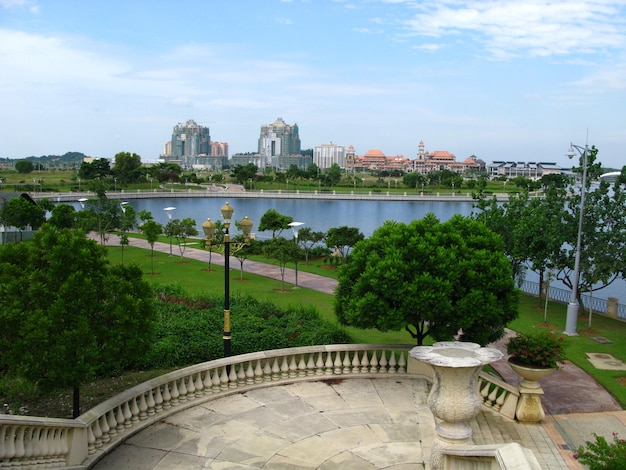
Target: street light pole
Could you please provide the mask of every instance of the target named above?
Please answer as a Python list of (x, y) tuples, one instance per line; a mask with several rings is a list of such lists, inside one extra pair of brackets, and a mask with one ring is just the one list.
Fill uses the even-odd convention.
[[(297, 247), (298, 245), (298, 232), (300, 228), (305, 223), (301, 222), (294, 222), (296, 221), (289, 223), (288, 226), (291, 227), (294, 237), (296, 245)], [(295, 263), (295, 288), (298, 288), (298, 260), (296, 256)]]
[[(223, 219), (224, 235), (223, 239), (224, 251), (224, 315), (223, 338), (223, 345), (224, 357), (228, 357), (232, 356), (231, 337), (230, 304), (230, 279), (229, 275), (230, 267), (230, 260), (231, 242), (229, 230), (234, 209), (227, 201), (223, 207), (222, 205), (221, 211)], [(202, 224), (206, 242), (210, 245), (216, 229), (216, 225), (209, 219)], [(244, 236), (244, 244), (239, 245), (239, 249), (244, 245), (248, 243), (253, 223), (246, 217), (239, 223)]]
[(581, 160), (583, 168), (579, 220), (575, 258), (574, 274), (573, 278), (571, 298), (567, 308), (566, 325), (564, 333), (571, 336), (577, 335), (577, 323), (579, 307), (578, 298), (578, 289), (580, 274), (580, 264), (583, 223), (586, 189), (588, 146), (582, 147), (571, 144), (567, 154), (568, 158), (572, 159), (575, 155), (574, 150), (575, 148), (581, 156)]
[[(173, 211), (177, 208), (175, 207), (168, 207), (164, 208), (164, 210), (166, 213), (168, 217), (168, 219), (170, 222), (172, 217), (171, 212)], [(170, 256), (172, 256), (172, 236), (170, 233)]]

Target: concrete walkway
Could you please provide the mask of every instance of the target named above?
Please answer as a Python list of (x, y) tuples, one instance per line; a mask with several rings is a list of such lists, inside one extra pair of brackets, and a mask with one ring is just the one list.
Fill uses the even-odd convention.
[[(353, 379), (335, 382), (310, 382), (253, 391), (209, 402), (166, 419), (134, 436), (98, 464), (97, 469), (282, 468), (288, 469), (333, 468), (428, 468), (428, 455), (434, 431), (434, 419), (426, 404), (427, 392), (425, 383), (418, 380)], [(516, 442), (532, 450), (544, 469), (583, 469), (571, 456), (579, 446), (592, 439), (594, 432), (610, 440), (614, 431), (626, 437), (626, 413), (606, 390), (577, 366), (566, 362), (561, 369), (540, 381), (545, 393), (542, 399), (547, 419), (541, 424), (519, 424), (484, 410), (472, 423), (475, 443)], [(298, 271), (299, 285), (332, 294), (337, 284), (336, 280)], [(280, 280), (279, 267), (248, 260), (244, 265), (245, 271)], [(516, 385), (520, 380), (504, 359), (492, 365), (507, 382)], [(208, 262), (208, 252), (188, 247), (184, 257)], [(130, 245), (150, 249), (144, 240), (130, 239)], [(295, 271), (287, 268), (285, 282), (294, 283)], [(169, 253), (169, 244), (155, 243), (155, 250)], [(213, 252), (212, 262), (223, 266), (223, 257)], [(111, 236), (107, 244), (120, 246), (117, 237)], [(506, 338), (491, 346), (503, 350)], [(233, 257), (231, 267), (239, 265)]]

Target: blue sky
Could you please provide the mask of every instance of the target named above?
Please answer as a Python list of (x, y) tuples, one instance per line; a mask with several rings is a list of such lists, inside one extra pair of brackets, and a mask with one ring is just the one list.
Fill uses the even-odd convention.
[(92, 156), (110, 158), (119, 151), (137, 152), (144, 160), (157, 159), (176, 124), (191, 119), (210, 127), (212, 140), (229, 142), (230, 153), (256, 151), (260, 127), (282, 117), (288, 124), (299, 124), (303, 149), (330, 142), (353, 147), (359, 155), (372, 148), (414, 159), (421, 139), (428, 151), (448, 150), (461, 160), (473, 154), (484, 160), (550, 161), (570, 166), (565, 155), (570, 143), (597, 145), (604, 167), (626, 166), (626, 0), (533, 1), (285, 0), (141, 1), (121, 0), (0, 0), (0, 114), (2, 121), (0, 156), (12, 158), (80, 151)]

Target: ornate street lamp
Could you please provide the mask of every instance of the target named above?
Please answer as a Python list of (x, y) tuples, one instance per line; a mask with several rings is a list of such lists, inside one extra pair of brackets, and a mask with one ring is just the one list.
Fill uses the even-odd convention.
[[(230, 264), (231, 242), (229, 230), (234, 209), (227, 201), (221, 210), (223, 220), (224, 234), (223, 240), (224, 252), (224, 324), (223, 335), (224, 357), (228, 357), (232, 355), (231, 340), (230, 308), (230, 285), (229, 278)], [(234, 247), (233, 253), (238, 252), (241, 248), (249, 243), (253, 222), (246, 216), (239, 224), (243, 233), (244, 239), (244, 243), (237, 243)], [(216, 225), (209, 217), (202, 225), (205, 236), (206, 245), (210, 247), (216, 230)]]
[(588, 144), (584, 148), (570, 143), (570, 148), (567, 153), (568, 158), (571, 159), (575, 156), (574, 148), (581, 156), (581, 162), (583, 169), (581, 192), (580, 210), (579, 217), (579, 222), (575, 255), (575, 263), (571, 297), (570, 301), (567, 308), (566, 325), (564, 333), (571, 336), (577, 335), (577, 323), (579, 307), (578, 298), (578, 288), (580, 273), (580, 266), (581, 248), (586, 187), (588, 151)]
[[(298, 245), (298, 232), (300, 228), (305, 223), (301, 222), (294, 222), (296, 221), (289, 223), (288, 225), (291, 229), (293, 233), (296, 245), (297, 247)], [(298, 288), (298, 260), (296, 256), (295, 263), (295, 288)]]

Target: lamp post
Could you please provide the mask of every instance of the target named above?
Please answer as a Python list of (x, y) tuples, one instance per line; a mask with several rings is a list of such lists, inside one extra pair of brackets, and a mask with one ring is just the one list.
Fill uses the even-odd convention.
[[(288, 225), (291, 229), (293, 233), (296, 245), (297, 247), (298, 243), (298, 232), (300, 228), (305, 223), (301, 222), (294, 222), (296, 221), (289, 223)], [(296, 256), (295, 263), (295, 288), (298, 288), (298, 260)]]
[[(223, 207), (222, 205), (221, 211), (223, 219), (224, 233), (223, 241), (224, 249), (224, 316), (223, 339), (224, 357), (228, 357), (232, 355), (231, 340), (230, 306), (230, 284), (229, 280), (230, 260), (230, 248), (231, 242), (229, 230), (234, 209), (227, 201)], [(216, 230), (216, 225), (209, 217), (202, 225), (207, 245), (210, 245)], [(244, 236), (244, 243), (239, 245), (238, 249), (249, 242), (253, 223), (247, 216), (239, 223)]]
[(572, 159), (575, 154), (574, 149), (576, 149), (581, 156), (581, 161), (583, 169), (579, 221), (575, 257), (574, 275), (573, 277), (571, 298), (567, 308), (566, 325), (564, 333), (571, 336), (577, 335), (577, 323), (579, 307), (578, 298), (578, 288), (580, 273), (580, 266), (581, 248), (583, 225), (584, 209), (586, 190), (588, 146), (582, 147), (570, 143), (570, 148), (567, 153), (568, 158)]
[[(168, 207), (164, 208), (164, 210), (166, 213), (168, 217), (168, 220), (171, 221), (172, 215), (172, 211), (173, 211), (177, 208), (175, 207)], [(170, 233), (170, 256), (172, 256), (172, 236)]]
[(116, 192), (116, 187), (117, 179), (115, 176), (114, 181), (114, 192)]
[(89, 199), (85, 198), (79, 198), (78, 201), (80, 204), (82, 209), (86, 208), (85, 207), (85, 202)]

